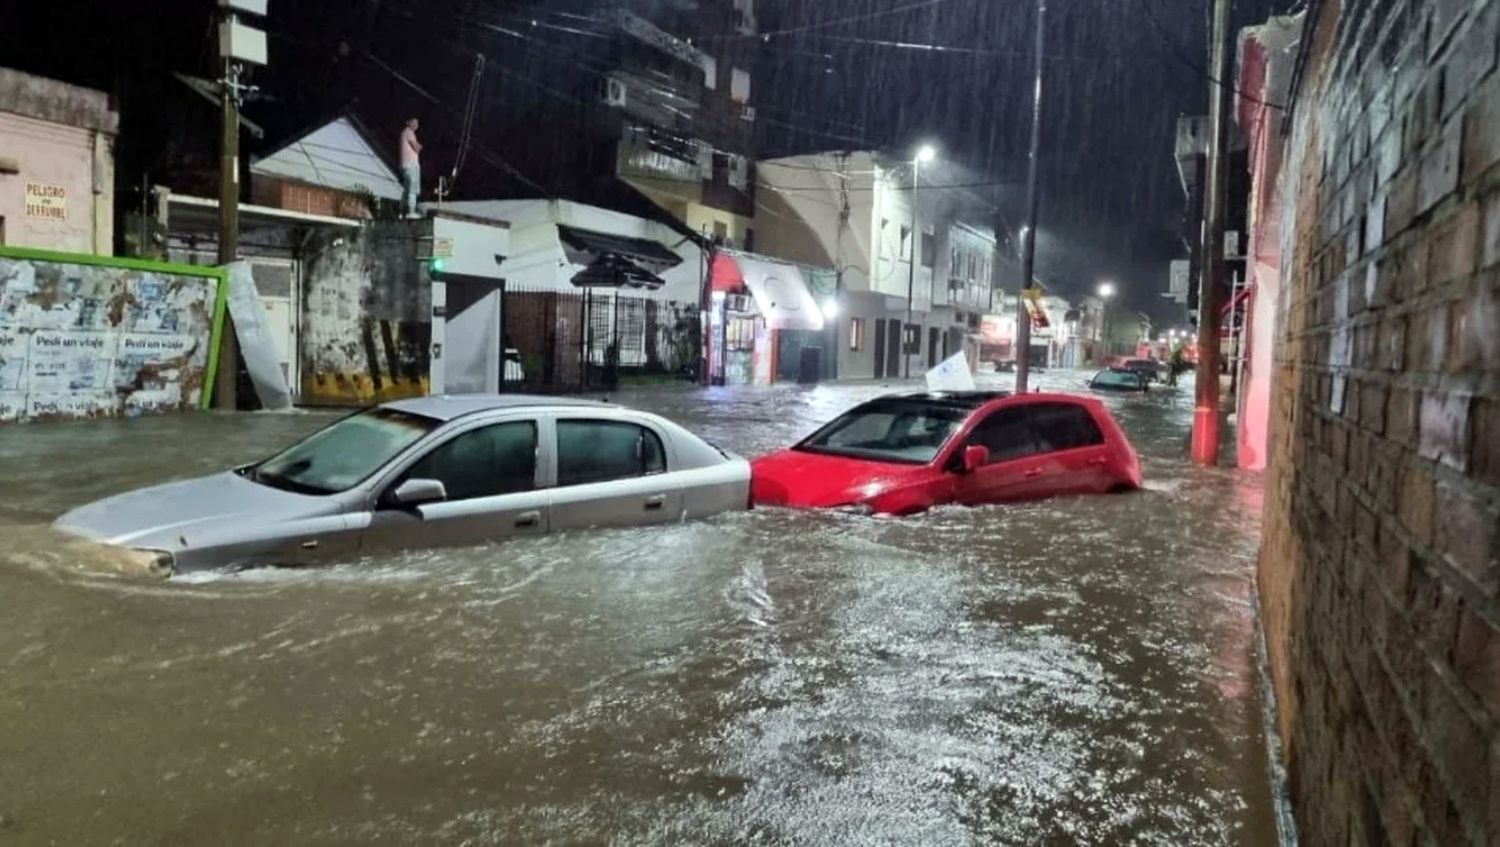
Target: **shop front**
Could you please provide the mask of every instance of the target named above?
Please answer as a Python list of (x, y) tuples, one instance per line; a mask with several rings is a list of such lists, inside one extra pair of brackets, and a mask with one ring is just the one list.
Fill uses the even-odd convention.
[[(711, 296), (707, 355), (709, 382), (718, 385), (771, 385), (789, 374), (822, 373), (822, 346), (807, 339), (824, 331), (824, 315), (798, 266), (746, 253), (722, 250), (715, 253), (710, 268)], [(795, 349), (799, 360), (795, 369), (784, 367), (780, 359), (784, 349)], [(783, 344), (784, 335), (797, 332), (797, 344)]]

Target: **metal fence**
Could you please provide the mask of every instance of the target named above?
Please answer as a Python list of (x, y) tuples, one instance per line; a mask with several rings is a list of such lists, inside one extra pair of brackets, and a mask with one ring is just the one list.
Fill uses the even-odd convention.
[(700, 311), (696, 304), (655, 300), (637, 295), (597, 290), (569, 291), (506, 289), (502, 309), (504, 347), (509, 364), (505, 367), (503, 390), (548, 393), (611, 389), (630, 379), (669, 381), (674, 379), (695, 380), (700, 356)]

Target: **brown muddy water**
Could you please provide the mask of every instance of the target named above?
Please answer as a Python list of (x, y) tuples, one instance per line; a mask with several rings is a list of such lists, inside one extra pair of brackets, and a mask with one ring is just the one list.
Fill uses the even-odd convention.
[[(1191, 416), (1191, 388), (1109, 401), (1143, 455), (1147, 491), (983, 509), (944, 509), (902, 520), (767, 509), (648, 531), (588, 531), (481, 548), (363, 560), (309, 571), (270, 570), (154, 582), (112, 575), (108, 558), (51, 536), (45, 525), (62, 510), (105, 494), (253, 460), (330, 419), (324, 414), (205, 415), (0, 428), (0, 844), (282, 844), (753, 843), (784, 844), (1271, 844), (1275, 839), (1254, 660), (1251, 583), (1260, 499), (1258, 479), (1194, 468), (1181, 457)], [(751, 456), (785, 444), (885, 385), (625, 392), (611, 398), (670, 416), (728, 448)], [(1076, 389), (1083, 375), (1051, 372), (1042, 385)]]

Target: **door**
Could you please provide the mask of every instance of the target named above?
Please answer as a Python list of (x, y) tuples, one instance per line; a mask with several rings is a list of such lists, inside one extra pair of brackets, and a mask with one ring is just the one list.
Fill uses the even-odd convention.
[(995, 411), (977, 425), (965, 441), (964, 446), (985, 446), (990, 452), (989, 464), (972, 472), (960, 475), (955, 486), (956, 500), (962, 504), (971, 505), (1012, 502), (1044, 496), (1042, 484), (1045, 471), (1026, 406), (1010, 406)]
[(897, 319), (890, 319), (887, 323), (887, 343), (886, 376), (893, 378), (902, 376), (901, 358), (905, 353), (905, 341), (902, 330), (902, 322)]
[(887, 344), (886, 333), (886, 322), (878, 318), (875, 322), (874, 360), (874, 378), (881, 379), (885, 377), (886, 348)]
[(501, 310), (502, 291), (499, 281), (470, 278), (446, 277), (442, 284), (445, 290), (441, 307), (444, 313), (441, 347), (434, 357), (434, 366), (441, 360), (442, 382), (433, 386), (434, 393), (458, 394), (469, 393), (496, 393), (500, 390)]
[(1088, 410), (1080, 405), (1065, 403), (1038, 403), (1027, 406), (1044, 467), (1043, 476), (1046, 486), (1052, 494), (1107, 492), (1116, 482), (1109, 468), (1110, 455), (1102, 432)]
[[(381, 494), (361, 546), (362, 552), (478, 544), (517, 536), (538, 535), (548, 532), (548, 493), (538, 487), (539, 428), (536, 421), (524, 420), (482, 425), (462, 432), (426, 453), (392, 481)], [(390, 493), (406, 479), (434, 479), (443, 483), (448, 497), (443, 501), (413, 507), (396, 505), (389, 500)]]
[(936, 328), (929, 328), (928, 361), (928, 369), (935, 368), (939, 361), (939, 347), (941, 335), (940, 329)]
[(682, 494), (671, 476), (661, 436), (651, 428), (629, 421), (562, 417), (554, 420), (556, 485), (551, 491), (550, 508), (552, 528), (557, 531), (592, 527), (645, 525), (676, 520), (683, 510)]
[(286, 383), (294, 399), (300, 392), (299, 360), (297, 338), (297, 315), (295, 305), (298, 301), (298, 266), (296, 262), (254, 258), (249, 260), (259, 302), (266, 316), (266, 324)]

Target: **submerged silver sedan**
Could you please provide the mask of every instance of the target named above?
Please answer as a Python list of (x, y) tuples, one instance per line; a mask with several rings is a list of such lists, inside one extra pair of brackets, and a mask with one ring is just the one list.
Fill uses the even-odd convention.
[(747, 461), (724, 452), (660, 416), (599, 402), (513, 395), (425, 397), (386, 404), (343, 418), (266, 461), (209, 476), (151, 487), (107, 498), (63, 514), (53, 525), (65, 533), (135, 551), (151, 571), (166, 574), (216, 568), (306, 564), (392, 550), (473, 544), (577, 528), (662, 523), (750, 508), (750, 471)]

